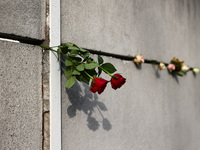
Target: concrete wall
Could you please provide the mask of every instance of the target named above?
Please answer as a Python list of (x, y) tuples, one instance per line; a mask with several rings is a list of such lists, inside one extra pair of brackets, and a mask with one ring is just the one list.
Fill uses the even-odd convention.
[(11, 42), (0, 41), (0, 100), (1, 101), (0, 108), (0, 149), (3, 150), (13, 149), (17, 150), (37, 150), (42, 149), (42, 83), (42, 51), (39, 47), (26, 44), (15, 43)]
[[(62, 116), (63, 150), (98, 150), (102, 149), (107, 150), (170, 150), (199, 150), (200, 130), (200, 95), (199, 91), (200, 87), (200, 79), (199, 75), (195, 76), (191, 71), (183, 78), (170, 75), (167, 70), (159, 72), (156, 67), (144, 63), (140, 70), (131, 62), (104, 56), (104, 59), (113, 63), (127, 80), (126, 84), (122, 88), (115, 91), (109, 85), (101, 95), (94, 94), (90, 93), (88, 85), (77, 83), (70, 90), (66, 90), (64, 87), (66, 80), (62, 74)], [(200, 45), (200, 1), (196, 0), (168, 0), (154, 0), (150, 1), (146, 0), (132, 0), (122, 1), (112, 0), (84, 1), (62, 0), (62, 42), (72, 42), (82, 47), (125, 55), (130, 55), (143, 54), (145, 58), (162, 60), (168, 63), (174, 56), (182, 60), (187, 64), (194, 67), (200, 67), (199, 57), (200, 53), (199, 49)], [(110, 79), (106, 75), (105, 78)]]
[(12, 0), (1, 0), (0, 3), (0, 24), (1, 28), (0, 29), (0, 36), (1, 36), (18, 39), (21, 38), (27, 40), (29, 37), (29, 39), (40, 40), (44, 40), (45, 36), (45, 11), (46, 13), (45, 4), (45, 0), (25, 0), (27, 1), (21, 0), (17, 0), (13, 2)]
[[(199, 44), (199, 36), (200, 30), (199, 26), (200, 18), (199, 14), (200, 12), (200, 0), (150, 0), (125, 0), (127, 1), (119, 0), (99, 0), (95, 1), (91, 0), (87, 0), (83, 1), (79, 0), (74, 1), (72, 0), (62, 0), (62, 42), (73, 42), (83, 47), (109, 52), (126, 55), (134, 55), (140, 53), (149, 58), (160, 59), (168, 62), (174, 55), (187, 61), (186, 62), (200, 53), (198, 50)], [(194, 52), (191, 53), (191, 48)]]

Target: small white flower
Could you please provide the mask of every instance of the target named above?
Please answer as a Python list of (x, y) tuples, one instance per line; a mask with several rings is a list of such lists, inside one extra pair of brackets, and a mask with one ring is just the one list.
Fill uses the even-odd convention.
[(200, 72), (200, 69), (196, 68), (193, 68), (193, 72), (197, 74), (198, 73)]
[(138, 65), (142, 65), (140, 64), (144, 63), (144, 56), (143, 58), (142, 54), (135, 56), (133, 61)]
[(166, 68), (165, 64), (161, 62), (160, 63), (158, 67), (160, 71), (161, 70), (162, 70)]
[(181, 65), (181, 70), (184, 72), (188, 72), (190, 69), (190, 67), (186, 65)]

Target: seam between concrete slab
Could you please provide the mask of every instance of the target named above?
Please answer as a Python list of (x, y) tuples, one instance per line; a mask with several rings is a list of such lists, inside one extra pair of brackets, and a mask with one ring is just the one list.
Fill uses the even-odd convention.
[(18, 42), (23, 43), (35, 45), (39, 45), (45, 40), (31, 39), (33, 38), (24, 37), (12, 34), (0, 33), (0, 38), (4, 38), (14, 40), (20, 41)]

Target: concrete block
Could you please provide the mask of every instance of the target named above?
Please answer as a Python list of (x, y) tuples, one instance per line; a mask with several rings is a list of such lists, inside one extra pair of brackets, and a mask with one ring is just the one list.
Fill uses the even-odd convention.
[[(67, 90), (64, 88), (66, 79), (62, 75), (62, 130), (63, 150), (79, 150), (83, 149), (92, 150), (124, 150), (122, 149), (131, 150), (170, 150), (174, 149), (179, 150), (190, 150), (188, 149), (198, 150), (200, 146), (199, 140), (200, 138), (200, 95), (199, 91), (200, 87), (200, 77), (199, 75), (195, 77), (192, 72), (188, 72), (186, 76), (182, 77), (174, 77), (169, 74), (167, 70), (159, 71), (154, 65), (143, 64), (140, 70), (130, 61), (122, 61), (114, 58), (104, 57), (106, 63), (108, 61), (114, 64), (118, 70), (117, 72), (122, 73), (122, 76), (126, 77), (126, 82), (121, 88), (116, 90), (112, 89), (109, 82), (104, 92), (100, 95), (91, 93), (88, 85), (77, 82), (71, 89)], [(111, 80), (109, 76), (104, 74), (102, 77), (108, 80)]]
[(43, 0), (25, 0), (27, 1), (21, 0), (14, 1), (10, 0), (2, 0), (4, 1), (0, 1), (0, 27), (1, 25), (0, 32), (0, 36), (4, 35), (4, 37), (8, 36), (12, 38), (13, 37), (17, 36), (19, 38), (29, 38), (35, 40), (44, 40), (45, 36), (45, 14), (46, 10), (45, 1)]
[(42, 75), (41, 77), (42, 69), (42, 50), (38, 47), (25, 44), (15, 43), (3, 41), (0, 41), (1, 48), (0, 49), (0, 98), (1, 102), (0, 109), (0, 135), (0, 149), (3, 150), (13, 149), (24, 150), (38, 150), (42, 148), (42, 83)]
[[(200, 1), (196, 0), (190, 1), (178, 1), (150, 0), (152, 1), (144, 0), (100, 0), (96, 1), (92, 0), (83, 1), (79, 0), (62, 0), (62, 42), (72, 42), (82, 47), (113, 53), (125, 55), (132, 55), (143, 54), (146, 58), (153, 59), (157, 59), (165, 61), (170, 61), (172, 57), (176, 56), (187, 61), (196, 58), (196, 54), (200, 55), (199, 46), (200, 48), (200, 42), (196, 39), (200, 39), (200, 30), (199, 26), (200, 22)], [(196, 53), (190, 53), (191, 50)]]

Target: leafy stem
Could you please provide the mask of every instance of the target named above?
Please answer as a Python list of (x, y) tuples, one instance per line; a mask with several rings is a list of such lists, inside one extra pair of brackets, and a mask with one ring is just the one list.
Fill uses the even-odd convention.
[(113, 75), (107, 71), (107, 70), (100, 66), (98, 67), (101, 69), (106, 73), (112, 77), (114, 77), (114, 75)]
[(85, 70), (84, 73), (89, 77), (91, 78), (89, 79), (93, 79), (93, 77), (89, 75)]

